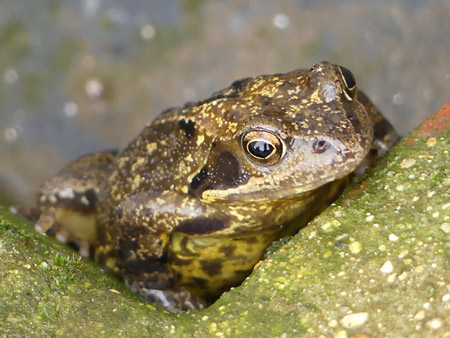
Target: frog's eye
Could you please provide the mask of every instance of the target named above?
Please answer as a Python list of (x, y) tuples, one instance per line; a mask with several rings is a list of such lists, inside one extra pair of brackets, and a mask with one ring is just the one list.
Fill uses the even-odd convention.
[(250, 159), (260, 164), (272, 165), (279, 161), (282, 156), (283, 152), (283, 146), (282, 142), (279, 137), (272, 133), (268, 131), (260, 130), (252, 130), (243, 135), (242, 140), (242, 147)]
[(344, 84), (344, 91), (346, 98), (350, 101), (352, 101), (354, 97), (356, 90), (356, 82), (354, 77), (352, 73), (347, 68), (340, 66), (338, 66), (339, 71), (342, 79), (342, 81)]

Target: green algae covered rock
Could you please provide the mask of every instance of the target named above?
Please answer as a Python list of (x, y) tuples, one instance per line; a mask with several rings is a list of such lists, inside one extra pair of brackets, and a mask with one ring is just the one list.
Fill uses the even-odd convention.
[[(6, 212), (5, 208), (0, 208), (0, 257), (1, 265), (0, 312), (1, 321), (0, 332), (4, 337), (27, 336), (115, 336), (119, 335), (130, 336), (150, 335), (152, 330), (161, 330), (162, 321), (154, 318), (156, 311), (150, 306), (136, 299), (123, 284), (111, 277), (91, 261), (81, 258), (76, 252), (54, 240), (34, 231), (30, 225)], [(164, 313), (158, 313), (157, 319), (163, 317)]]
[(263, 261), (242, 285), (225, 294), (210, 308), (181, 315), (170, 314), (143, 303), (128, 291), (121, 283), (94, 264), (52, 239), (35, 232), (31, 226), (0, 207), (0, 259), (1, 263), (0, 314), (0, 333), (5, 336), (125, 336), (129, 337), (152, 336), (190, 336), (335, 337), (450, 337), (450, 102), (401, 141), (362, 182), (354, 184), (337, 202), (294, 237), (274, 244)]

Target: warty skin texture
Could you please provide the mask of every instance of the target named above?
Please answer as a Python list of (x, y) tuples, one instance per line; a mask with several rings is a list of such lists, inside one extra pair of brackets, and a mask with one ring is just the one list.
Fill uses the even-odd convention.
[(271, 242), (287, 234), (292, 234), (333, 201), (350, 181), (354, 173), (360, 174), (397, 141), (398, 135), (362, 92), (358, 90), (352, 74), (345, 68), (322, 61), (309, 69), (300, 69), (284, 74), (266, 75), (240, 80), (209, 98), (167, 110), (145, 127), (141, 134), (119, 153), (106, 152), (87, 156), (75, 161), (42, 186), (40, 197), (41, 217), (37, 223), (42, 232), (49, 229), (65, 241), (75, 241), (92, 252), (96, 260), (124, 278), (131, 289), (150, 302), (158, 304), (173, 312), (207, 306), (225, 290), (240, 283), (251, 271)]

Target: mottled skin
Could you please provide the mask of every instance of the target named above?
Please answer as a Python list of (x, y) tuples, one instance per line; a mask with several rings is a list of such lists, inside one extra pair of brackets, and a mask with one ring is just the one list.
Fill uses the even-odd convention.
[(150, 302), (159, 304), (173, 312), (206, 306), (231, 286), (238, 285), (250, 272), (273, 240), (296, 231), (336, 198), (355, 173), (360, 174), (397, 141), (397, 134), (362, 92), (358, 91), (352, 74), (346, 69), (323, 61), (307, 70), (301, 69), (284, 74), (268, 75), (240, 80), (209, 98), (165, 111), (122, 151), (115, 155), (110, 152), (86, 156), (74, 162), (42, 187), (40, 198), (42, 214), (37, 226), (43, 231), (51, 229), (64, 240), (76, 241), (87, 253), (87, 242), (97, 261), (122, 276), (131, 289)]

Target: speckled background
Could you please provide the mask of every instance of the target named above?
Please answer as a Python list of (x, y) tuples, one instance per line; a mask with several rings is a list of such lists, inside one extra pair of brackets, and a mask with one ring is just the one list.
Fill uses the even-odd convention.
[(0, 201), (25, 204), (32, 204), (39, 184), (53, 174), (67, 162), (85, 153), (125, 145), (157, 114), (165, 108), (206, 96), (240, 78), (264, 73), (285, 72), (295, 68), (308, 67), (319, 60), (327, 60), (344, 65), (353, 71), (359, 85), (404, 135), (450, 98), (450, 2), (446, 0), (395, 0), (372, 1), (294, 0), (214, 1), (188, 0), (167, 1), (73, 0), (2, 0), (0, 8)]

